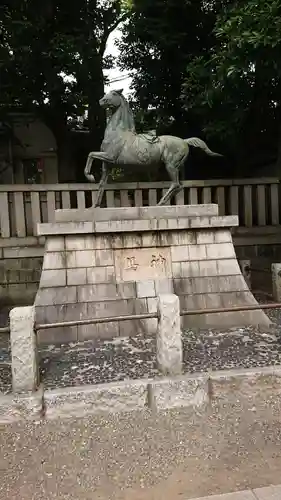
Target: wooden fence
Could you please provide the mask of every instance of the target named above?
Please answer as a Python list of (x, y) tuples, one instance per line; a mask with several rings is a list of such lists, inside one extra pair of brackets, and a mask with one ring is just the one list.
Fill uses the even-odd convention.
[[(247, 227), (278, 226), (280, 222), (280, 211), (279, 180), (275, 178), (196, 181), (184, 181), (184, 190), (176, 196), (172, 203), (180, 204), (218, 203), (220, 215), (239, 215), (240, 226)], [(54, 185), (0, 185), (0, 218), (1, 238), (23, 238), (36, 235), (36, 223), (52, 221), (54, 217), (54, 210), (60, 208), (83, 208), (92, 206), (97, 190), (97, 185), (89, 184), (58, 184)], [(155, 205), (170, 185), (166, 183), (122, 183), (107, 185), (102, 206), (106, 207), (129, 206), (142, 206)]]

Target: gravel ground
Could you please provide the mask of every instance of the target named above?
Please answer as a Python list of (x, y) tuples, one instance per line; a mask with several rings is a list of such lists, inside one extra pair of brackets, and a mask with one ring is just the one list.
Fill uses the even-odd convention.
[(140, 411), (125, 414), (62, 420), (0, 426), (0, 468), (1, 472), (0, 491), (0, 500), (78, 500), (186, 500), (211, 494), (255, 488), (280, 483), (281, 453), (280, 395), (267, 398), (262, 391), (254, 402), (246, 398), (227, 405), (212, 405), (200, 412), (187, 409), (155, 413)]
[[(99, 340), (91, 342), (75, 343), (59, 346), (52, 345), (40, 348), (40, 367), (42, 379), (46, 388), (50, 389), (61, 387), (90, 384), (104, 383), (129, 379), (148, 378), (160, 376), (156, 366), (156, 351), (155, 338), (151, 337), (136, 336), (131, 338), (118, 338), (112, 341), (105, 341)], [(247, 368), (281, 364), (281, 310), (267, 312), (275, 324), (269, 332), (265, 333), (252, 327), (223, 330), (211, 330), (187, 331), (183, 333), (184, 371), (190, 373), (211, 370), (218, 370), (242, 367)], [(7, 393), (11, 391), (10, 351), (5, 338), (0, 345), (0, 392)]]

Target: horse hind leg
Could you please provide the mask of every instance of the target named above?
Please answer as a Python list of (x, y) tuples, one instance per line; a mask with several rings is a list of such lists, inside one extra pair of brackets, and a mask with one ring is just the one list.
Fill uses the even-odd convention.
[(181, 168), (185, 161), (185, 157), (181, 159), (176, 163), (171, 164), (167, 163), (165, 166), (168, 173), (172, 182), (171, 186), (165, 194), (160, 200), (158, 204), (159, 206), (164, 205), (169, 201), (172, 197), (183, 189), (183, 186), (180, 181), (179, 176), (179, 175)]
[(95, 209), (97, 207), (100, 207), (102, 200), (104, 192), (108, 177), (108, 167), (106, 163), (104, 162), (103, 161), (102, 168), (102, 174), (98, 189), (97, 195), (96, 198), (94, 205)]

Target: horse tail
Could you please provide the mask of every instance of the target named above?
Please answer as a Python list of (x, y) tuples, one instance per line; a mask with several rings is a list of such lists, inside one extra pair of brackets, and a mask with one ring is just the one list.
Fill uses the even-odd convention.
[(193, 138), (185, 139), (185, 143), (186, 141), (190, 147), (191, 146), (199, 148), (203, 150), (207, 155), (215, 157), (220, 157), (224, 156), (220, 154), (212, 151), (213, 150), (210, 150), (206, 143), (202, 140), (198, 138), (194, 137)]

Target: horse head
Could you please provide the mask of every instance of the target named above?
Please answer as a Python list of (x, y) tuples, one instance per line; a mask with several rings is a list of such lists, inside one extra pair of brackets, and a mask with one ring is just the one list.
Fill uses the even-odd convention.
[(116, 128), (117, 123), (120, 128), (133, 132), (135, 132), (135, 126), (133, 114), (129, 104), (123, 94), (123, 90), (112, 90), (103, 97), (99, 102), (100, 106), (106, 109), (109, 109), (111, 114), (115, 121), (113, 126)]
[(114, 109), (119, 108), (123, 101), (124, 101), (123, 91), (122, 89), (120, 90), (113, 90), (106, 94), (104, 96), (99, 102), (100, 106), (104, 108), (109, 108)]

